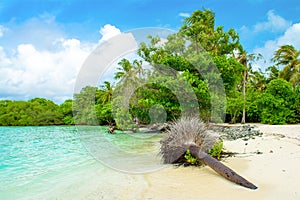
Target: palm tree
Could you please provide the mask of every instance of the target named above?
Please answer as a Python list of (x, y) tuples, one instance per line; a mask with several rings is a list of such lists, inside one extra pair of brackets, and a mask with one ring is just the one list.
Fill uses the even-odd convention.
[(134, 73), (133, 72), (133, 67), (130, 62), (130, 61), (124, 58), (118, 63), (118, 65), (121, 66), (116, 69), (120, 70), (116, 73), (114, 78), (117, 79), (125, 80), (124, 79), (130, 78), (132, 77)]
[(110, 82), (106, 81), (103, 83), (105, 84), (100, 87), (101, 89), (100, 88), (102, 103), (103, 104), (107, 102), (110, 102), (113, 94), (113, 88)]
[(238, 60), (245, 68), (243, 72), (243, 81), (242, 90), (244, 103), (243, 106), (243, 111), (241, 123), (244, 124), (246, 123), (246, 118), (245, 120), (246, 116), (246, 82), (247, 72), (247, 68), (248, 62), (247, 55), (246, 51), (242, 50), (240, 55), (238, 59)]
[(277, 68), (279, 67), (277, 67), (273, 65), (273, 66), (268, 67), (266, 71), (267, 71), (269, 75), (268, 80), (268, 81), (272, 81), (271, 80), (279, 78), (279, 74), (280, 70)]
[(244, 124), (246, 123), (246, 89), (247, 77), (252, 70), (252, 66), (251, 63), (256, 60), (260, 59), (262, 56), (259, 54), (249, 54), (241, 47), (240, 46), (238, 50), (239, 50), (237, 59), (245, 68), (243, 72), (242, 90), (244, 103), (243, 106), (243, 111), (241, 123)]
[(115, 119), (117, 127), (121, 129), (128, 129), (132, 125), (129, 112), (128, 112), (130, 104), (131, 98), (136, 90), (138, 88), (142, 85), (143, 81), (142, 76), (143, 74), (142, 61), (135, 60), (132, 62), (125, 58), (124, 58), (117, 64), (121, 67), (116, 68), (119, 70), (115, 75), (114, 79), (121, 79), (116, 85), (114, 92), (116, 98), (113, 98), (112, 103), (112, 107), (116, 116)]
[(141, 79), (144, 74), (144, 70), (142, 66), (142, 61), (140, 60), (135, 59), (133, 62), (133, 65), (135, 70), (138, 75), (139, 79), (140, 77)]
[(120, 70), (116, 73), (114, 78), (117, 79), (121, 79), (121, 81), (128, 83), (128, 81), (133, 82), (135, 82), (144, 75), (144, 70), (142, 66), (142, 61), (140, 60), (135, 59), (132, 63), (128, 60), (124, 58), (117, 64), (121, 67), (119, 67), (116, 69)]
[(290, 45), (282, 45), (284, 46), (280, 46), (278, 50), (274, 53), (272, 60), (278, 66), (283, 66), (283, 69), (279, 72), (279, 77), (291, 82), (295, 85), (299, 85), (300, 83), (300, 50), (296, 50), (294, 46)]

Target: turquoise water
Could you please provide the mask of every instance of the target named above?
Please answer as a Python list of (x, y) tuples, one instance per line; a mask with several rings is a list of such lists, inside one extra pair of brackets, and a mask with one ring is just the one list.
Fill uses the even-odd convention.
[[(97, 194), (95, 198), (100, 196), (104, 199), (109, 199), (122, 192), (118, 187), (128, 185), (128, 182), (134, 182), (131, 187), (135, 185), (140, 187), (143, 182), (142, 177), (120, 172), (132, 168), (132, 163), (141, 163), (138, 168), (143, 170), (148, 168), (149, 163), (157, 161), (157, 157), (152, 156), (157, 153), (157, 148), (161, 135), (156, 134), (141, 139), (138, 135), (130, 135), (119, 132), (118, 134), (112, 135), (105, 133), (105, 127), (60, 127), (51, 126), (53, 127), (0, 127), (0, 199), (88, 199), (87, 197), (93, 198), (93, 194)], [(122, 155), (114, 154), (117, 149)], [(146, 160), (139, 159), (146, 156)]]

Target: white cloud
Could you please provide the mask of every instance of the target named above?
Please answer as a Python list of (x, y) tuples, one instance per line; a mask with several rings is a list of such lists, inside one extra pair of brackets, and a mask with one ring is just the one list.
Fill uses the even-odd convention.
[[(46, 45), (41, 46), (33, 42), (27, 43), (19, 43), (13, 51), (7, 50), (2, 46), (0, 46), (0, 98), (12, 98), (17, 97), (22, 99), (26, 99), (36, 97), (44, 97), (55, 101), (59, 103), (73, 96), (75, 82), (77, 74), (85, 60), (97, 45), (98, 44), (84, 43), (77, 39), (64, 37), (60, 34), (51, 35), (51, 31), (46, 29), (40, 31), (44, 32), (47, 36), (51, 36), (52, 42)], [(120, 30), (111, 25), (106, 25), (99, 30), (102, 35), (101, 41), (104, 41), (120, 33)], [(6, 52), (15, 52), (8, 55)], [(39, 43), (39, 40), (34, 41)]]
[(295, 23), (297, 24), (294, 24), (286, 30), (286, 31), (283, 36), (278, 39), (278, 45), (290, 44), (291, 45), (295, 46), (295, 48), (300, 49), (300, 23)]
[[(280, 16), (275, 14), (273, 10), (269, 10), (267, 14), (267, 18), (265, 21), (257, 23), (252, 26), (243, 26), (239, 29), (241, 41), (244, 40), (249, 43), (253, 42), (260, 45), (253, 48), (252, 53), (261, 54), (263, 57), (263, 59), (253, 64), (253, 68), (257, 70), (259, 67), (263, 71), (270, 66), (274, 64), (270, 61), (273, 56), (274, 52), (282, 45), (289, 44), (293, 45), (300, 50), (300, 23), (291, 24), (293, 23), (287, 20)], [(264, 38), (273, 38), (267, 40)]]
[(293, 45), (296, 49), (300, 49), (300, 23), (296, 23), (291, 26), (285, 31), (283, 35), (279, 37), (274, 40), (269, 40), (265, 42), (264, 46), (255, 48), (253, 51), (254, 53), (258, 53), (262, 54), (266, 63), (260, 62), (259, 65), (264, 69), (272, 64), (270, 61), (273, 56), (274, 52), (281, 46), (286, 44)]
[(182, 12), (178, 14), (180, 15), (178, 16), (183, 17), (190, 17), (190, 15), (191, 14)]
[(291, 27), (291, 22), (286, 20), (280, 16), (275, 14), (273, 10), (269, 10), (267, 14), (267, 21), (264, 22), (260, 22), (255, 25), (254, 26), (254, 32), (267, 31), (276, 32), (280, 32), (286, 30), (290, 25)]
[(14, 57), (9, 58), (3, 54), (2, 57), (7, 61), (0, 69), (0, 93), (5, 94), (18, 95), (23, 94), (31, 98), (34, 97), (45, 97), (53, 100), (60, 101), (62, 96), (66, 96), (71, 97), (73, 91), (75, 78), (80, 67), (87, 56), (89, 55), (90, 51), (87, 51), (81, 47), (80, 41), (73, 39), (61, 40), (61, 49), (55, 52), (47, 51), (39, 51), (31, 44), (20, 44)]
[(263, 22), (259, 22), (252, 26), (248, 26), (244, 25), (241, 27), (240, 27), (239, 31), (241, 35), (241, 38), (253, 38), (263, 33), (270, 35), (272, 35), (285, 32), (292, 24), (293, 23), (289, 21), (280, 16), (275, 14), (273, 10), (269, 10), (267, 14), (267, 20)]
[(103, 37), (99, 40), (99, 44), (100, 43), (109, 39), (121, 33), (120, 29), (119, 29), (112, 25), (108, 24), (104, 25), (99, 31), (99, 32), (102, 36)]

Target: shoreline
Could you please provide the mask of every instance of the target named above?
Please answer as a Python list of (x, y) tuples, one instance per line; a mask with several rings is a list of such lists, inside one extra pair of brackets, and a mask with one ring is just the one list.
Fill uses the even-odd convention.
[[(246, 140), (240, 139), (223, 141), (225, 151), (237, 153), (232, 157), (225, 158), (220, 161), (226, 165), (233, 169), (234, 171), (254, 184), (259, 188), (256, 190), (251, 190), (230, 182), (219, 175), (207, 166), (197, 167), (177, 167), (173, 165), (164, 165), (163, 169), (158, 170), (154, 172), (137, 174), (123, 173), (107, 167), (90, 156), (87, 152), (83, 151), (85, 161), (73, 166), (69, 166), (60, 170), (36, 177), (27, 184), (23, 186), (17, 186), (0, 194), (3, 199), (10, 199), (13, 197), (17, 197), (21, 199), (132, 199), (190, 199), (194, 200), (203, 199), (207, 200), (214, 199), (250, 199), (265, 199), (269, 200), (278, 199), (300, 199), (300, 193), (298, 190), (300, 183), (300, 174), (297, 169), (300, 163), (300, 124), (296, 125), (280, 125), (246, 124), (247, 125), (255, 125), (257, 129), (265, 133), (261, 136), (257, 136)], [(240, 123), (233, 126), (242, 126)], [(159, 145), (158, 141), (154, 143)]]

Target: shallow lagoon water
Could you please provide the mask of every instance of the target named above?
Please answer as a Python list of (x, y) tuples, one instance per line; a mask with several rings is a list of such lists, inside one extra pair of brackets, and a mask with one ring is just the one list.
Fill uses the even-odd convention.
[[(141, 139), (137, 137), (120, 132), (114, 135), (110, 135), (105, 132), (106, 127), (76, 127), (52, 126), (50, 127), (0, 127), (0, 177), (1, 181), (0, 190), (0, 199), (89, 199), (99, 198), (103, 199), (120, 198), (139, 198), (135, 195), (140, 195), (146, 183), (142, 175), (120, 172), (119, 168), (123, 166), (130, 166), (133, 158), (125, 157), (118, 163), (117, 170), (107, 167), (105, 160), (100, 160), (89, 152), (89, 146), (83, 138), (89, 138), (89, 141), (97, 142), (95, 147), (105, 147), (106, 143), (110, 145), (132, 154), (144, 152), (152, 152), (150, 156), (157, 155), (159, 140), (163, 137), (159, 134), (155, 134)], [(117, 156), (108, 148), (101, 148), (93, 152), (105, 154), (107, 159), (115, 160)], [(157, 162), (157, 156), (153, 156), (153, 160), (148, 155), (147, 162), (140, 160), (141, 166), (147, 168), (148, 163)]]

